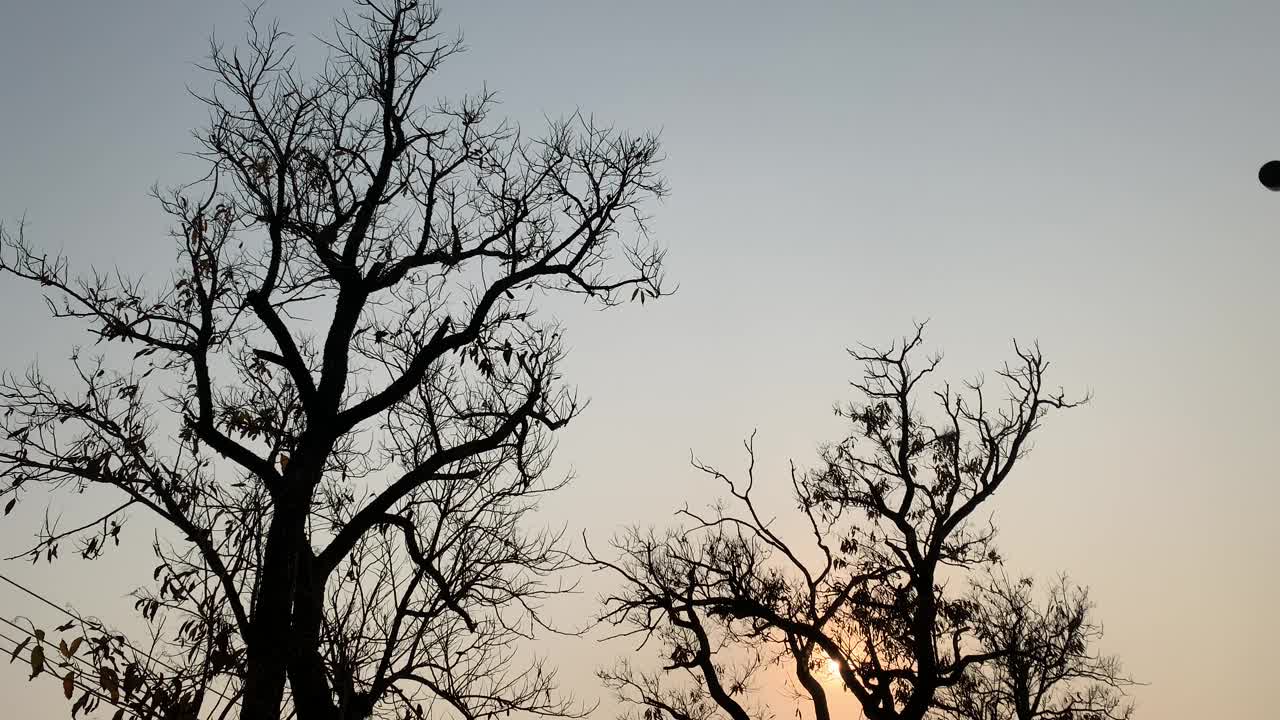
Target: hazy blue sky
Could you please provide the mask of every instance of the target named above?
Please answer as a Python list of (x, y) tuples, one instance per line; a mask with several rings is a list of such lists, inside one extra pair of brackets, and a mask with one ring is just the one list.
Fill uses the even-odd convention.
[[(949, 377), (964, 378), (1000, 364), (1013, 337), (1041, 340), (1057, 383), (1096, 394), (1092, 405), (1048, 422), (1032, 455), (995, 505), (1010, 567), (1048, 576), (1062, 569), (1092, 587), (1112, 650), (1146, 686), (1136, 690), (1142, 718), (1274, 718), (1273, 656), (1280, 645), (1276, 446), (1280, 425), (1278, 289), (1280, 197), (1259, 188), (1256, 166), (1280, 153), (1280, 2), (1150, 2), (994, 3), (454, 1), (443, 3), (445, 26), (462, 28), (472, 50), (446, 67), (435, 93), (452, 96), (485, 83), (500, 92), (506, 113), (529, 126), (577, 107), (630, 129), (662, 128), (672, 195), (654, 215), (680, 292), (658, 304), (602, 314), (569, 312), (570, 377), (593, 402), (583, 420), (563, 433), (559, 458), (581, 478), (548, 512), (602, 539), (625, 521), (665, 523), (671, 509), (709, 496), (686, 460), (691, 449), (729, 469), (741, 466), (740, 440), (756, 427), (763, 468), (782, 484), (788, 459), (809, 462), (817, 444), (840, 435), (830, 410), (857, 369), (841, 350), (854, 342), (890, 340), (924, 317)], [(79, 259), (161, 277), (174, 254), (147, 187), (192, 179), (188, 132), (205, 118), (183, 88), (207, 82), (195, 68), (211, 31), (232, 42), (242, 29), (239, 1), (7, 2), (0, 24), (0, 218), (27, 217), (31, 239)], [(0, 563), (1, 571), (121, 624), (131, 621), (126, 591), (149, 577), (146, 557), (136, 565)], [(75, 335), (49, 325), (33, 292), (0, 284), (0, 368), (63, 357)], [(37, 693), (14, 665), (0, 672), (0, 697), (23, 717), (63, 717), (65, 709), (52, 682)], [(340, 1), (271, 0), (268, 4), (314, 58), (307, 34), (325, 31)], [(583, 643), (556, 646), (566, 685), (595, 696), (592, 666), (627, 648)], [(0, 525), (0, 545), (12, 549), (24, 537), (14, 519)], [(0, 615), (29, 609), (0, 587)]]

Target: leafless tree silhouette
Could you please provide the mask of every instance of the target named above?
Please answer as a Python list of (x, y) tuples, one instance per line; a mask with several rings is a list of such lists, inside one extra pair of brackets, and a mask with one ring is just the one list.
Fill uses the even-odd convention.
[(88, 491), (115, 498), (95, 516), (45, 527), (26, 556), (52, 560), (71, 543), (88, 559), (119, 545), (122, 524), (133, 515), (158, 525), (156, 588), (139, 593), (138, 606), (150, 620), (168, 618), (162, 669), (115, 657), (120, 673), (168, 688), (162, 701), (139, 686), (120, 690), (130, 713), (143, 717), (194, 717), (209, 687), (238, 698), (242, 719), (278, 718), (289, 703), (302, 720), (453, 713), (475, 720), (515, 710), (560, 717), (580, 711), (572, 698), (557, 694), (553, 671), (519, 651), (516, 641), (548, 626), (539, 609), (565, 559), (557, 533), (531, 532), (522, 521), (541, 496), (563, 485), (547, 473), (554, 432), (575, 417), (581, 405), (558, 371), (564, 351), (558, 326), (534, 310), (553, 295), (575, 295), (604, 306), (662, 296), (662, 251), (647, 239), (646, 208), (665, 193), (656, 137), (627, 135), (575, 114), (536, 139), (492, 117), (492, 93), (429, 104), (423, 98), (439, 67), (463, 48), (440, 35), (435, 6), (412, 0), (357, 0), (326, 43), (331, 56), (318, 74), (306, 77), (296, 69), (289, 35), (253, 14), (245, 44), (232, 50), (214, 43), (207, 66), (215, 83), (198, 98), (209, 109), (210, 125), (196, 134), (208, 176), (156, 196), (172, 219), (178, 262), (170, 282), (154, 289), (117, 271), (76, 275), (65, 258), (38, 250), (20, 226), (3, 231), (2, 272), (42, 287), (53, 315), (86, 324), (100, 354), (75, 351), (73, 383), (55, 382), (37, 370), (3, 376), (2, 500), (8, 512), (38, 498)]
[(1061, 577), (1049, 587), (1043, 606), (1036, 601), (1033, 581), (1026, 577), (1014, 582), (1002, 574), (975, 585), (973, 625), (983, 647), (999, 653), (997, 660), (972, 668), (967, 677), (942, 691), (939, 699), (940, 715), (955, 720), (1129, 720), (1134, 706), (1126, 699), (1124, 689), (1134, 684), (1123, 672), (1119, 660), (1112, 656), (1099, 655), (1094, 647), (1104, 634), (1093, 616), (1093, 605), (1086, 590)]
[[(1001, 563), (994, 545), (995, 528), (980, 510), (1012, 474), (1047, 414), (1078, 404), (1044, 385), (1047, 364), (1038, 349), (1015, 345), (1016, 361), (997, 372), (1009, 395), (996, 402), (981, 381), (959, 390), (944, 384), (933, 393), (936, 421), (922, 414), (925, 381), (937, 368), (941, 357), (922, 354), (922, 327), (887, 349), (861, 347), (850, 352), (866, 371), (854, 385), (862, 400), (836, 409), (851, 425), (849, 437), (823, 449), (821, 467), (808, 473), (792, 467), (791, 484), (807, 538), (784, 535), (771, 513), (757, 500), (754, 445), (746, 443), (750, 466), (740, 481), (696, 460), (695, 467), (723, 485), (725, 500), (706, 512), (682, 509), (683, 526), (664, 533), (634, 529), (615, 538), (613, 558), (588, 550), (590, 561), (622, 578), (622, 589), (604, 598), (601, 620), (623, 634), (663, 645), (664, 672), (645, 674), (629, 663), (601, 673), (622, 699), (653, 713), (683, 720), (705, 720), (714, 708), (736, 720), (760, 716), (745, 698), (759, 667), (780, 662), (795, 677), (817, 720), (831, 720), (828, 688), (839, 687), (853, 694), (870, 720), (919, 720), (934, 710), (939, 693), (964, 681), (974, 669), (999, 657), (1003, 650), (984, 647), (975, 632), (973, 599), (953, 589), (975, 571)], [(673, 673), (693, 674), (696, 683), (672, 684)]]

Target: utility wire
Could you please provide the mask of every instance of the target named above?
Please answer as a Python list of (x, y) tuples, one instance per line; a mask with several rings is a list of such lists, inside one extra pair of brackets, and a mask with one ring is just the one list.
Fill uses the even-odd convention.
[[(126, 706), (112, 700), (96, 689), (86, 684), (77, 676), (73, 681), (73, 685), (87, 693), (96, 697), (101, 701), (111, 706), (119, 709), (138, 718), (142, 717)], [(0, 631), (0, 638), (13, 644), (13, 647), (0, 647), (0, 652), (16, 657), (16, 653), (21, 646), (19, 642)], [(52, 672), (44, 672), (40, 674), (61, 683), (62, 679)]]
[[(32, 639), (36, 639), (38, 643), (48, 642), (52, 648), (52, 643), (47, 637), (42, 641), (33, 630), (26, 629), (6, 618), (0, 617), (0, 621), (17, 631), (28, 636), (24, 642), (28, 642)], [(84, 671), (86, 667), (95, 673), (98, 669), (78, 656), (65, 657), (69, 665), (74, 664), (84, 675), (88, 676), (93, 673)], [(13, 638), (9, 638), (0, 631), (0, 637), (4, 637), (17, 645), (18, 643)]]
[[(66, 608), (58, 605), (46, 597), (8, 577), (0, 572), (0, 581), (7, 583), (18, 590), (80, 623), (84, 623), (84, 619)], [(120, 637), (126, 646), (145, 659), (180, 676), (183, 672), (162, 660), (140, 650), (121, 635)], [(205, 690), (230, 703), (236, 703), (237, 699), (226, 695), (209, 685)], [(34, 637), (33, 633), (12, 623), (8, 619), (0, 617), (7, 624)]]
[[(118, 702), (113, 701), (98, 690), (86, 684), (81, 678), (91, 677), (93, 673), (85, 671), (86, 667), (82, 659), (74, 656), (66, 659), (66, 665), (72, 666), (79, 671), (73, 678), (73, 685), (114, 707), (118, 708), (138, 718), (144, 717), (136, 711)], [(0, 647), (0, 653), (10, 655), (10, 663), (16, 660), (18, 652), (23, 648), (23, 644), (33, 639), (42, 642), (33, 631), (19, 626), (5, 618), (0, 617), (0, 621), (12, 627), (28, 636), (24, 641), (19, 641), (8, 636), (4, 631), (0, 630), (0, 638), (12, 643), (13, 647)], [(238, 698), (230, 698), (210, 688), (205, 688), (221, 700), (227, 700), (227, 705), (223, 707), (220, 701), (215, 701), (209, 712), (209, 717), (225, 717), (226, 712), (235, 705)], [(52, 669), (41, 673), (61, 682), (61, 678)], [(92, 665), (88, 665), (88, 670), (97, 670)], [(222, 707), (222, 715), (217, 713)]]
[[(28, 642), (32, 639), (36, 639), (37, 643), (48, 642), (47, 638), (43, 641), (32, 631), (24, 628), (4, 618), (0, 619), (7, 625), (27, 635), (26, 639), (20, 642), (3, 631), (0, 631), (0, 637), (14, 644), (15, 647), (5, 650), (10, 656), (10, 663), (16, 660), (15, 654), (22, 645), (22, 642)], [(91, 677), (92, 673), (86, 671), (86, 663), (81, 659), (74, 656), (68, 658), (64, 657), (67, 665), (79, 671), (77, 679), (84, 677)], [(126, 707), (103, 696), (101, 692), (81, 682), (73, 681), (77, 686), (116, 707), (123, 708), (129, 712), (133, 712)], [(50, 669), (42, 674), (61, 680), (59, 676)], [(50, 658), (46, 656), (45, 665), (51, 667), (56, 658)], [(87, 665), (88, 670), (96, 671), (95, 666)]]
[[(0, 579), (22, 592), (78, 622), (83, 623), (83, 618), (62, 606), (56, 604), (44, 596), (0, 573)], [(180, 671), (157, 658), (153, 657), (151, 654), (143, 652), (124, 639), (125, 645), (147, 659), (175, 673)]]

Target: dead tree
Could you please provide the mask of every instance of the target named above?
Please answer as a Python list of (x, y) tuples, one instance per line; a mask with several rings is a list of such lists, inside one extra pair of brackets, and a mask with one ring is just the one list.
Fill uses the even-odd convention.
[[(997, 403), (982, 382), (969, 383), (962, 393), (945, 384), (933, 392), (937, 411), (932, 420), (921, 413), (926, 382), (940, 359), (921, 355), (921, 329), (886, 350), (863, 347), (850, 352), (866, 371), (854, 385), (863, 399), (836, 409), (852, 426), (848, 438), (824, 448), (821, 467), (807, 473), (793, 468), (790, 476), (799, 518), (809, 537), (786, 536), (770, 513), (757, 502), (754, 450), (746, 444), (751, 464), (741, 481), (695, 460), (695, 467), (723, 484), (726, 499), (708, 512), (682, 509), (683, 526), (666, 533), (630, 531), (615, 539), (616, 559), (592, 554), (591, 561), (621, 577), (623, 587), (604, 599), (602, 619), (623, 634), (661, 643), (667, 671), (694, 674), (701, 694), (733, 720), (752, 718), (742, 692), (756, 663), (741, 664), (756, 655), (789, 668), (818, 720), (831, 720), (828, 691), (838, 687), (853, 694), (870, 720), (919, 720), (929, 713), (939, 692), (962, 681), (972, 668), (997, 656), (974, 641), (972, 600), (954, 590), (971, 572), (1000, 562), (983, 505), (1007, 482), (1046, 415), (1076, 404), (1044, 386), (1047, 364), (1038, 349), (1015, 346), (1016, 362), (998, 371), (1009, 395)], [(630, 666), (604, 674), (611, 686), (628, 690), (623, 699), (681, 720), (665, 698), (685, 691), (661, 686), (659, 676), (641, 677)]]
[[(657, 138), (620, 133), (576, 114), (535, 139), (492, 117), (492, 93), (429, 104), (424, 98), (438, 69), (462, 47), (440, 35), (436, 8), (414, 0), (355, 0), (355, 12), (338, 20), (323, 70), (306, 77), (295, 68), (289, 35), (254, 16), (243, 47), (214, 45), (206, 67), (215, 82), (202, 96), (210, 124), (195, 134), (209, 173), (196, 183), (155, 194), (172, 219), (178, 263), (169, 282), (152, 288), (118, 273), (75, 274), (66, 259), (38, 250), (20, 227), (4, 231), (0, 271), (43, 288), (53, 315), (86, 325), (95, 348), (76, 350), (70, 383), (35, 370), (4, 376), (0, 491), (9, 508), (86, 490), (114, 498), (100, 514), (44, 529), (26, 555), (51, 561), (71, 543), (88, 559), (114, 548), (129, 516), (159, 524), (157, 587), (138, 596), (145, 616), (180, 618), (181, 631), (167, 639), (167, 662), (179, 665), (186, 699), (213, 685), (238, 698), (243, 719), (277, 718), (288, 703), (302, 720), (452, 712), (471, 720), (516, 710), (556, 716), (574, 712), (542, 664), (518, 665), (514, 641), (545, 625), (538, 609), (564, 559), (557, 536), (526, 531), (522, 518), (562, 482), (547, 475), (553, 433), (575, 417), (581, 406), (558, 370), (564, 352), (557, 323), (534, 311), (548, 297), (571, 294), (604, 306), (662, 296), (662, 252), (647, 239), (646, 208), (664, 194)], [(141, 703), (130, 711), (162, 716), (170, 710)]]

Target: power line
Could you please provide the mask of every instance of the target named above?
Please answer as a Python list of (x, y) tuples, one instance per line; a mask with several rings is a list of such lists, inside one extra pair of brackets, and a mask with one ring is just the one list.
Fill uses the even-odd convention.
[[(92, 677), (92, 672), (86, 672), (86, 665), (82, 659), (74, 656), (66, 658), (66, 665), (70, 666), (74, 665), (74, 669), (79, 671), (73, 678), (72, 682), (74, 686), (110, 705), (131, 714), (136, 718), (143, 718), (141, 714), (125, 705), (112, 700), (100, 691), (86, 684), (81, 678)], [(0, 630), (0, 638), (12, 643), (13, 647), (0, 647), (0, 653), (9, 654), (11, 664), (17, 657), (17, 653), (21, 651), (26, 643), (33, 639), (40, 643), (44, 642), (35, 632), (22, 627), (5, 618), (0, 617), (0, 621), (27, 635), (27, 640), (19, 641)], [(236, 699), (228, 697), (211, 688), (206, 688), (210, 693), (227, 702), (223, 714), (236, 703)], [(219, 708), (222, 707), (220, 702), (215, 701), (209, 712), (209, 717), (215, 717)], [(54, 671), (40, 673), (58, 681), (63, 681)], [(87, 665), (87, 669), (91, 671), (96, 670), (95, 666)]]
[[(24, 628), (6, 618), (0, 617), (0, 621), (12, 628), (28, 636), (24, 642), (28, 642), (32, 639), (36, 639), (38, 644), (45, 642), (47, 638), (42, 639), (35, 631)], [(92, 674), (85, 671), (86, 666), (90, 671), (95, 671), (98, 669), (91, 664), (87, 663), (81, 658), (77, 656), (64, 656), (69, 664), (74, 664), (78, 662), (76, 668), (81, 670), (83, 674), (88, 675)], [(0, 632), (0, 637), (4, 637), (17, 644), (15, 640)], [(51, 640), (49, 645), (53, 646)]]
[[(84, 618), (62, 606), (58, 605), (48, 598), (1, 573), (0, 579), (20, 591), (81, 624), (85, 623)], [(178, 669), (149, 653), (142, 652), (122, 635), (118, 638), (129, 648), (143, 658), (179, 676), (185, 673)], [(206, 691), (232, 704), (236, 703), (238, 699), (233, 697), (229, 697), (211, 686), (207, 686)], [(6, 618), (0, 617), (0, 621), (34, 637), (34, 633), (13, 623)]]
[[(73, 682), (76, 686), (115, 707), (120, 708), (137, 716), (136, 712), (121, 704), (106, 697), (98, 690), (87, 685), (82, 681), (76, 681), (84, 677), (92, 677), (92, 673), (85, 670), (94, 671), (98, 669), (91, 664), (87, 664), (83, 659), (76, 656), (64, 656), (67, 665), (79, 671)], [(27, 639), (20, 642), (14, 638), (9, 637), (6, 632), (0, 631), (0, 637), (14, 644), (15, 646), (4, 651), (11, 655), (10, 662), (16, 660), (16, 654), (24, 643), (34, 639), (39, 643), (46, 642), (35, 631), (24, 628), (6, 618), (0, 617), (0, 621), (26, 635)], [(54, 673), (50, 671), (41, 673), (55, 679), (62, 680)], [(46, 657), (46, 665), (49, 663)]]
[[(95, 697), (109, 705), (132, 715), (136, 718), (141, 717), (137, 712), (118, 702), (113, 701), (96, 689), (89, 686), (80, 679), (85, 673), (81, 672), (72, 682), (74, 686)], [(11, 655), (11, 662), (21, 647), (21, 643), (0, 631), (0, 638), (13, 644), (13, 647), (6, 647), (0, 648), (0, 652)], [(59, 682), (65, 681), (52, 672), (39, 673)], [(18, 629), (28, 632), (19, 627)]]
[[(77, 622), (84, 623), (84, 618), (57, 604), (36, 592), (0, 573), (0, 579), (33, 598), (58, 611)], [(159, 665), (164, 668), (176, 673), (180, 671), (148, 653), (144, 653), (130, 643), (127, 639), (120, 636), (125, 645), (143, 657)]]

